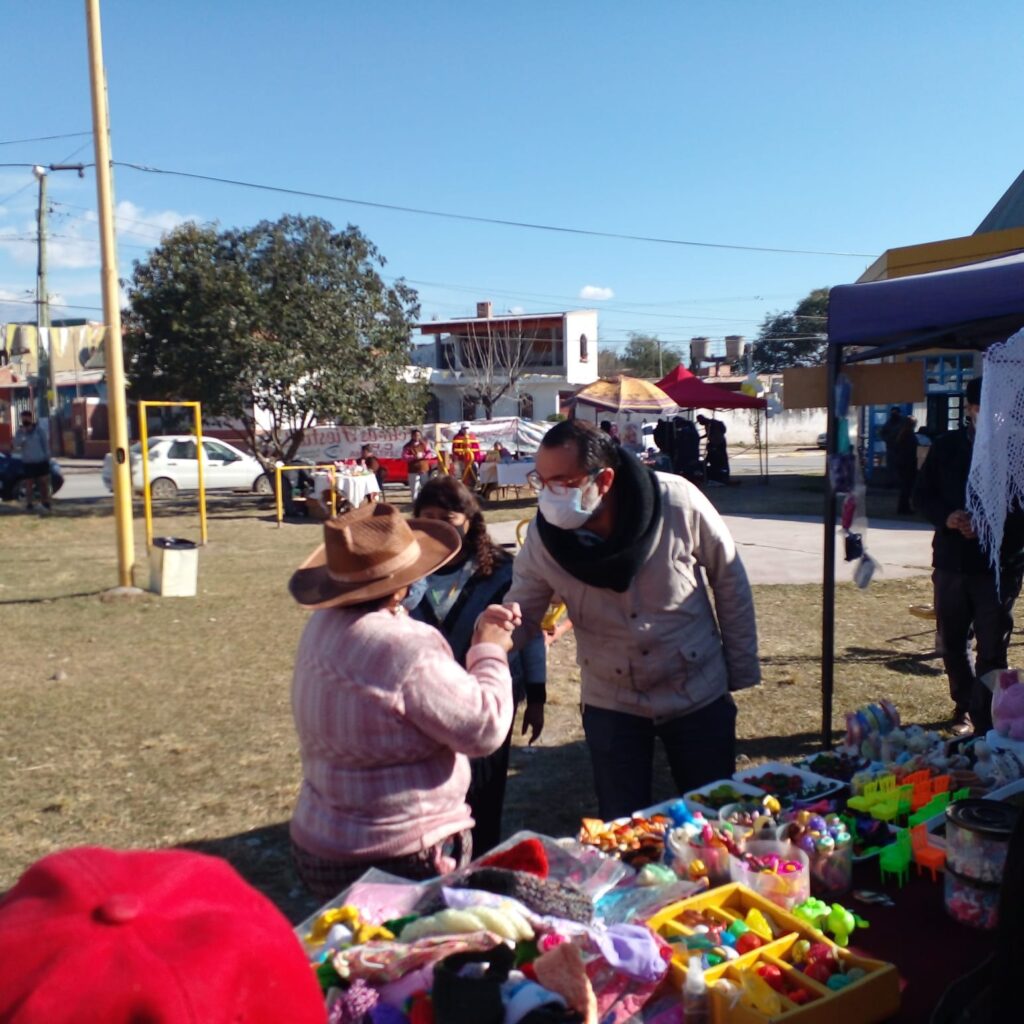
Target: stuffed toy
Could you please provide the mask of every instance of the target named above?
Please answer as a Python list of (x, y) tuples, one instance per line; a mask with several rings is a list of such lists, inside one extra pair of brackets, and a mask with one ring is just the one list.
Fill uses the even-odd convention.
[(1024, 740), (1024, 684), (1020, 680), (1018, 670), (1006, 670), (1001, 673), (993, 696), (992, 714), (995, 730), (999, 735), (1015, 740)]

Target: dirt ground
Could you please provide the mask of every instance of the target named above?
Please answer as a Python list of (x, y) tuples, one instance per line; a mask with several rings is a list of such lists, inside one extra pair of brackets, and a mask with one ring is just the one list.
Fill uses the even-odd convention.
[[(4, 823), (0, 857), (0, 892), (36, 858), (62, 846), (93, 843), (131, 847), (180, 845), (224, 855), (296, 920), (312, 909), (287, 864), (287, 823), (300, 775), (289, 705), (292, 658), (305, 617), (284, 589), (289, 573), (319, 540), (314, 524), (290, 523), (278, 530), (269, 507), (240, 499), (215, 501), (210, 512), (210, 544), (200, 554), (200, 593), (193, 599), (102, 600), (102, 593), (115, 582), (114, 529), (108, 508), (66, 503), (59, 514), (45, 520), (0, 508), (0, 607), (6, 655), (0, 674), (0, 815)], [(908, 606), (930, 601), (927, 579), (876, 582), (865, 593), (843, 583), (837, 590), (836, 730), (843, 729), (842, 712), (884, 695), (896, 702), (907, 720), (941, 727), (951, 710), (940, 662), (933, 657), (930, 624), (909, 616)], [(740, 752), (753, 760), (795, 757), (818, 747), (820, 728), (820, 586), (760, 586), (755, 592), (765, 685), (738, 695)], [(543, 740), (533, 748), (515, 746), (505, 816), (506, 832), (525, 827), (556, 835), (574, 832), (580, 817), (595, 810), (588, 764), (580, 730), (574, 643), (570, 633), (551, 649), (548, 718)], [(195, 517), (176, 507), (162, 510), (156, 525), (160, 535), (196, 536)], [(660, 764), (655, 797), (671, 796), (670, 779)], [(755, 487), (730, 489), (722, 504), (755, 496)], [(803, 511), (808, 492), (796, 488), (791, 511)], [(145, 563), (141, 523), (136, 534), (137, 557)], [(776, 512), (784, 505), (780, 486), (772, 492)], [(523, 510), (509, 506), (495, 514), (520, 517)]]

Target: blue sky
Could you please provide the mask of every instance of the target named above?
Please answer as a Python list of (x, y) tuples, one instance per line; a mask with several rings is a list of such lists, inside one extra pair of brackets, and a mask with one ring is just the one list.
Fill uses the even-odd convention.
[[(629, 331), (648, 331), (680, 343), (692, 336), (754, 335), (765, 313), (791, 307), (813, 287), (852, 281), (885, 248), (970, 233), (1024, 166), (1024, 144), (1017, 129), (1024, 74), (1019, 54), (1024, 8), (1016, 2), (763, 2), (537, 3), (226, 0), (104, 0), (102, 10), (114, 160), (384, 203), (502, 219), (717, 244), (860, 254), (851, 256), (806, 255), (647, 243), (469, 223), (116, 169), (121, 272), (124, 277), (166, 228), (188, 217), (235, 227), (297, 211), (359, 226), (388, 258), (387, 274), (407, 277), (420, 291), (423, 319), (473, 314), (475, 300), (490, 298), (498, 311), (598, 307), (603, 341), (624, 342)], [(8, 0), (0, 6), (6, 70), (0, 97), (0, 141), (86, 131), (91, 127), (82, 0)], [(98, 317), (99, 279), (94, 177), (51, 175), (50, 291), (61, 315)], [(0, 167), (0, 320), (32, 318), (36, 185), (27, 168)], [(91, 140), (83, 137), (0, 146), (0, 163), (92, 162)]]

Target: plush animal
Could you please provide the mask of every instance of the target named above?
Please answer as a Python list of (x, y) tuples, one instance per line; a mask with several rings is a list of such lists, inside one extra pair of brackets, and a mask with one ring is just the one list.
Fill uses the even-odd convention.
[(1021, 681), (1017, 670), (1006, 670), (1001, 673), (993, 696), (992, 713), (994, 728), (1001, 736), (1016, 740), (1024, 740), (1024, 685)]

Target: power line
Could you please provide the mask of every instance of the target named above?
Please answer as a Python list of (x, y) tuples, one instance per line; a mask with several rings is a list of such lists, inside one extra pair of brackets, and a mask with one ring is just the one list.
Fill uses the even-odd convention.
[(92, 131), (82, 131), (84, 132), (65, 133), (61, 134), (20, 139), (0, 141), (0, 146), (6, 146), (27, 143), (49, 141), (75, 137), (92, 136)]
[(510, 220), (376, 202), (259, 183), (119, 161), (112, 162), (116, 166), (147, 173), (179, 177), (327, 201), (433, 217), (558, 233), (678, 246), (793, 255), (809, 255), (838, 257), (875, 258), (877, 254), (850, 252), (807, 250), (707, 242), (656, 237)]
[[(47, 304), (54, 308), (85, 310), (103, 312), (102, 307), (63, 303), (55, 303), (51, 301)], [(0, 297), (0, 305), (7, 304), (37, 305), (37, 300), (6, 298)]]

